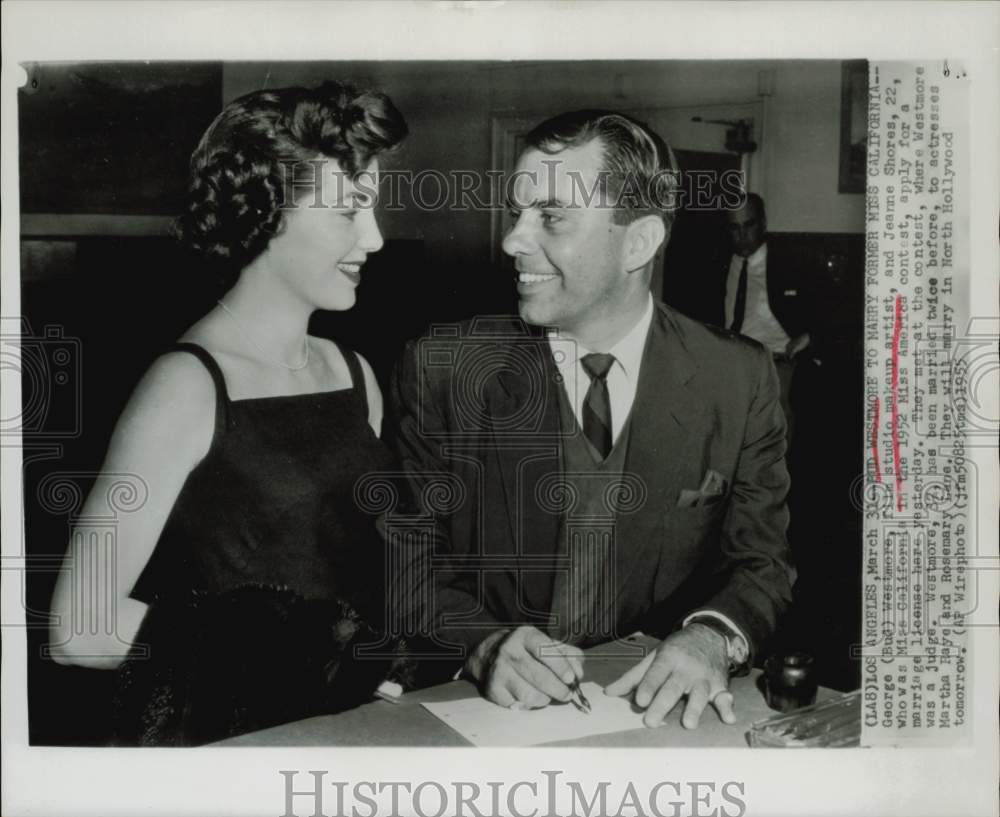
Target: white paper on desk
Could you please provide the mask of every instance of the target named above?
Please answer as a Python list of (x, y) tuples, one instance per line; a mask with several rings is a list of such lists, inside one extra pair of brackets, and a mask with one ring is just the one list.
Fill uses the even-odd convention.
[(445, 702), (422, 703), (424, 707), (476, 746), (530, 746), (544, 743), (643, 728), (642, 712), (634, 712), (630, 699), (605, 696), (601, 686), (592, 682), (583, 682), (580, 687), (593, 709), (589, 714), (580, 711), (571, 703), (561, 704), (555, 703), (538, 710), (509, 710), (479, 697)]

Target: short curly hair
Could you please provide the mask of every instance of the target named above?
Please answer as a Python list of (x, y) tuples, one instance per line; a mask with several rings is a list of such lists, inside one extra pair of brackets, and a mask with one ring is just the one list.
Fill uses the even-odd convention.
[(321, 157), (334, 159), (351, 178), (356, 178), (377, 156), (396, 147), (408, 133), (406, 122), (388, 97), (376, 91), (359, 91), (352, 86), (331, 81), (313, 89), (297, 87), (256, 91), (236, 99), (224, 108), (207, 130), (191, 157), (191, 180), (186, 209), (176, 222), (174, 232), (184, 245), (217, 263), (225, 278), (231, 278), (263, 252), (272, 237), (281, 230), (288, 170), (300, 162), (309, 162)]

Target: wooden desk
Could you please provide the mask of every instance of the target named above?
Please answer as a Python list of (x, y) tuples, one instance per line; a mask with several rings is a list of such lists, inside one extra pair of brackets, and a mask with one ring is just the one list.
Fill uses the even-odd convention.
[[(420, 705), (425, 702), (437, 702), (470, 697), (479, 694), (471, 682), (460, 680), (408, 693), (397, 704), (379, 700), (339, 714), (314, 717), (232, 738), (214, 745), (223, 746), (417, 746), (450, 747), (473, 745)], [(748, 747), (747, 734), (753, 722), (777, 713), (768, 707), (758, 686), (759, 670), (753, 670), (751, 674), (731, 681), (737, 724), (723, 724), (712, 706), (707, 707), (696, 730), (686, 730), (679, 724), (683, 706), (676, 706), (662, 726), (654, 729), (644, 728), (551, 743), (543, 745), (614, 748), (663, 747)], [(638, 659), (622, 657), (600, 657), (594, 653), (603, 649), (599, 647), (588, 652), (585, 663), (586, 679), (604, 686), (617, 678)], [(638, 645), (657, 643), (651, 639), (627, 639), (632, 650)], [(821, 687), (818, 700), (839, 694)]]

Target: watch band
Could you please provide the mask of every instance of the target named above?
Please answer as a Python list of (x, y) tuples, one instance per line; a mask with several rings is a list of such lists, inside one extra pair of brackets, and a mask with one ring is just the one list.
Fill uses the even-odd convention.
[(747, 646), (742, 635), (734, 631), (721, 620), (712, 616), (700, 615), (691, 617), (687, 622), (688, 625), (697, 623), (707, 627), (722, 636), (725, 640), (729, 665), (729, 675), (746, 675), (749, 671)]

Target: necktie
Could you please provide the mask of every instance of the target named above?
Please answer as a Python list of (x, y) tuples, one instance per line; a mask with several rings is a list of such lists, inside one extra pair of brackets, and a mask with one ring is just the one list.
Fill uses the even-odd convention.
[(747, 294), (748, 276), (748, 259), (744, 258), (742, 263), (734, 306), (733, 319), (730, 329), (735, 332), (740, 332), (744, 321)]
[(585, 397), (582, 410), (584, 435), (598, 453), (602, 460), (608, 457), (612, 447), (612, 429), (610, 400), (606, 380), (607, 375), (615, 359), (613, 355), (592, 353), (582, 357), (581, 362), (591, 381)]

